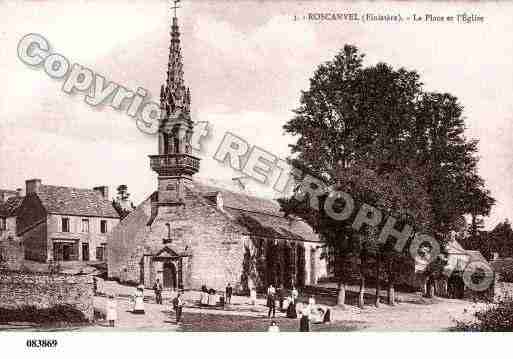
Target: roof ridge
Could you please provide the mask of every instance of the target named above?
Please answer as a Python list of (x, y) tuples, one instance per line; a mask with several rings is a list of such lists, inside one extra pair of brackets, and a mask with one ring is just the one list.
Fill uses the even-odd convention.
[(224, 205), (223, 207), (235, 210), (238, 210), (246, 212), (261, 214), (269, 215), (275, 217), (279, 218), (283, 218), (287, 219), (289, 217), (285, 216), (285, 214), (283, 211), (284, 215), (282, 216), (278, 215), (274, 213), (271, 213), (267, 211), (258, 211), (235, 207)]
[(235, 194), (257, 199), (260, 200), (264, 200), (273, 203), (277, 202), (275, 201), (277, 200), (264, 197), (259, 197), (255, 195), (248, 193), (235, 191), (235, 190), (218, 186), (205, 183), (198, 181), (192, 181), (195, 185), (196, 183), (201, 186), (214, 188), (218, 190), (229, 192)]

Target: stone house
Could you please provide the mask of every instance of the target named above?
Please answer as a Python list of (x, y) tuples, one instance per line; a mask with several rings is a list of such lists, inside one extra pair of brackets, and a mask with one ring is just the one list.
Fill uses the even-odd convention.
[(23, 199), (21, 195), (21, 190), (14, 191), (0, 190), (0, 261), (3, 265), (12, 270), (16, 270), (20, 268), (23, 257), (23, 248), (22, 243), (16, 234), (16, 218)]
[(19, 209), (16, 224), (17, 235), (23, 243), (25, 259), (38, 262), (61, 261), (105, 261), (108, 235), (112, 229), (119, 221), (119, 216), (108, 197), (108, 187), (103, 186), (92, 189), (82, 189), (67, 187), (43, 185), (40, 179), (26, 180), (26, 194)]
[(250, 287), (262, 290), (270, 284), (287, 286), (313, 284), (325, 273), (325, 261), (320, 258), (321, 252), (319, 238), (306, 223), (294, 218), (286, 218), (276, 202), (201, 183), (192, 177), (199, 171), (200, 159), (192, 155), (191, 139), (193, 134), (193, 123), (190, 116), (190, 90), (184, 86), (178, 22), (174, 16), (172, 26), (170, 51), (166, 82), (161, 88), (161, 109), (163, 114), (158, 134), (158, 155), (150, 155), (150, 166), (158, 175), (158, 188), (131, 213), (114, 228), (109, 242), (108, 261), (108, 276), (124, 282), (152, 286), (156, 278), (160, 278), (165, 288), (199, 289), (204, 285), (210, 288), (222, 289), (230, 282), (238, 291), (247, 291)]

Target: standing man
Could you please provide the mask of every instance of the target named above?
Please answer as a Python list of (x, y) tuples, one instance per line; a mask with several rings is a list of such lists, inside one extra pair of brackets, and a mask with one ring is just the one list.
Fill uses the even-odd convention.
[(175, 311), (176, 317), (176, 324), (181, 323), (182, 312), (183, 308), (183, 301), (181, 297), (182, 292), (181, 294), (180, 290), (177, 294), (177, 295), (173, 300), (173, 306)]
[(284, 284), (281, 284), (278, 290), (279, 309), (280, 312), (283, 312), (283, 306), (285, 293), (285, 289), (283, 285)]
[(163, 288), (161, 283), (160, 282), (158, 277), (155, 282), (153, 287), (157, 304), (162, 304), (162, 292)]
[(268, 289), (267, 292), (267, 306), (269, 307), (268, 316), (270, 319), (271, 315), (271, 311), (272, 313), (272, 318), (276, 317), (275, 316), (275, 312), (276, 306), (275, 297), (276, 291), (273, 285), (271, 284)]
[(231, 304), (231, 299), (233, 291), (233, 288), (232, 288), (230, 283), (228, 283), (226, 288), (225, 290), (226, 302), (227, 304)]

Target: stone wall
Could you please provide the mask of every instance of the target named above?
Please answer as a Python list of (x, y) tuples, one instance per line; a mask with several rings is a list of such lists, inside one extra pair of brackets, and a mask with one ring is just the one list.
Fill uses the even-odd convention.
[(4, 308), (11, 308), (13, 309), (25, 306), (35, 306), (38, 308), (48, 308), (56, 305), (65, 304), (70, 305), (83, 313), (88, 320), (93, 320), (94, 316), (93, 301), (93, 280), (91, 276), (77, 275), (68, 275), (60, 274), (54, 275), (43, 273), (27, 273), (8, 271), (0, 273), (0, 306)]
[(14, 236), (8, 236), (0, 239), (0, 266), (3, 266), (9, 270), (18, 270), (21, 268), (24, 258), (24, 251), (22, 243), (19, 239)]

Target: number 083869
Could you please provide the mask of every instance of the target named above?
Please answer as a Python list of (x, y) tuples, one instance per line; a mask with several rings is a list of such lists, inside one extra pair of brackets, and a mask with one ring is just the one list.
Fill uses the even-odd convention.
[(56, 339), (49, 339), (51, 340), (45, 339), (28, 339), (26, 342), (26, 346), (30, 348), (56, 348), (58, 343)]

